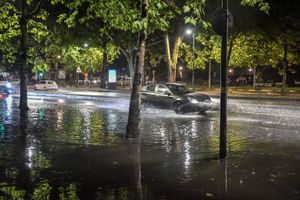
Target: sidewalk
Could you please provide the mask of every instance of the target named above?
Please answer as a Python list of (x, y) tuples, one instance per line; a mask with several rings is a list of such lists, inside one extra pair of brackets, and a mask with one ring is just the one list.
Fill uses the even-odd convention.
[[(227, 96), (230, 98), (253, 98), (274, 99), (279, 99), (296, 100), (300, 100), (300, 88), (287, 88), (286, 90), (286, 94), (284, 95), (281, 94), (281, 89), (279, 88), (259, 88), (254, 90), (253, 88), (239, 88), (229, 87), (227, 91)], [(202, 88), (200, 92), (207, 94), (210, 96), (219, 97), (220, 95), (220, 89), (218, 88), (214, 88), (210, 89), (206, 88)]]

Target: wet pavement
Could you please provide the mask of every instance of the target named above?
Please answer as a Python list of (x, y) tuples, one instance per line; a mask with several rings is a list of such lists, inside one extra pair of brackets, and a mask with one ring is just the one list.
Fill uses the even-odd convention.
[(29, 118), (27, 128), (22, 130), (18, 125), (18, 98), (9, 97), (6, 101), (0, 103), (0, 199), (129, 199), (140, 197), (144, 199), (178, 200), (187, 199), (262, 199), (269, 198), (273, 200), (300, 199), (300, 183), (299, 179), (300, 169), (300, 103), (296, 101), (278, 101), (235, 99), (228, 102), (228, 159), (218, 160), (219, 142), (219, 111), (211, 111), (204, 115), (189, 114), (185, 115), (177, 115), (172, 111), (144, 108), (142, 113), (141, 130), (142, 139), (140, 145), (124, 139), (127, 121), (129, 99), (125, 97), (119, 98), (100, 97), (96, 99), (86, 100), (73, 98), (33, 96), (29, 98)]

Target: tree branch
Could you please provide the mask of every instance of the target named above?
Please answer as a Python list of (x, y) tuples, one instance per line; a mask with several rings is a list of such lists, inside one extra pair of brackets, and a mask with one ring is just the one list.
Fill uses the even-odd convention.
[(40, 11), (41, 5), (40, 7), (41, 3), (41, 0), (40, 0), (35, 8), (32, 12), (28, 14), (29, 19), (30, 18), (35, 15)]

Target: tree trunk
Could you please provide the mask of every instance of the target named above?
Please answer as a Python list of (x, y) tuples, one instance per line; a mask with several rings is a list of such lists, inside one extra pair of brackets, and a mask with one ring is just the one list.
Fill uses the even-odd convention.
[[(142, 73), (142, 69), (144, 69), (145, 50), (147, 35), (147, 31), (145, 27), (144, 29), (140, 31), (139, 44), (139, 59), (138, 66), (136, 66), (135, 73), (132, 90), (130, 103), (128, 120), (127, 127), (126, 138), (135, 138), (140, 137), (140, 113), (141, 93), (141, 89), (142, 83), (141, 79)], [(141, 20), (143, 21), (147, 21), (148, 15), (147, 17), (148, 0), (141, 0)]]
[(27, 99), (27, 86), (26, 75), (25, 73), (27, 69), (27, 43), (28, 35), (26, 26), (28, 21), (27, 17), (28, 13), (27, 9), (26, 0), (21, 0), (21, 4), (22, 12), (20, 20), (21, 37), (20, 40), (20, 50), (19, 54), (20, 58), (20, 97), (19, 105), (20, 113), (20, 122), (22, 125), (23, 120), (27, 120), (23, 118), (26, 116), (27, 112), (29, 109)]
[(257, 88), (256, 87), (256, 66), (254, 66), (253, 69), (253, 89)]
[(230, 58), (232, 51), (234, 43), (234, 41), (237, 36), (237, 34), (234, 34), (231, 38), (228, 51), (227, 56), (227, 66), (229, 66)]
[(170, 46), (169, 37), (168, 33), (164, 33), (165, 45), (165, 51), (167, 63), (168, 71), (168, 76), (167, 78), (168, 82), (172, 82), (172, 66), (171, 53)]
[(285, 40), (284, 47), (284, 51), (283, 66), (283, 74), (282, 85), (281, 92), (284, 96), (286, 93), (286, 82), (287, 78), (288, 64), (287, 55), (288, 51), (287, 53), (288, 49), (287, 43)]
[(167, 61), (168, 71), (168, 82), (175, 82), (176, 80), (176, 69), (178, 58), (180, 46), (182, 42), (183, 38), (179, 33), (175, 39), (173, 47), (173, 51), (171, 51), (169, 35), (166, 33), (164, 34), (165, 44), (165, 48)]
[(211, 68), (212, 68), (211, 64), (211, 60), (209, 60), (209, 64), (208, 75), (208, 87), (210, 90), (211, 86), (211, 70), (212, 72)]
[(106, 72), (105, 74), (107, 67), (107, 62), (108, 64), (107, 59), (107, 48), (106, 45), (103, 53), (103, 66), (101, 72), (101, 77), (100, 88), (106, 88), (105, 76)]

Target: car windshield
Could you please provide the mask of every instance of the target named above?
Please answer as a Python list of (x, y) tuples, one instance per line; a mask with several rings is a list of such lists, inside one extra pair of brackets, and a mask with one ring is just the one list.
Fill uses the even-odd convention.
[(172, 93), (177, 94), (187, 93), (189, 92), (187, 88), (185, 86), (181, 85), (167, 85), (167, 86), (171, 91)]

